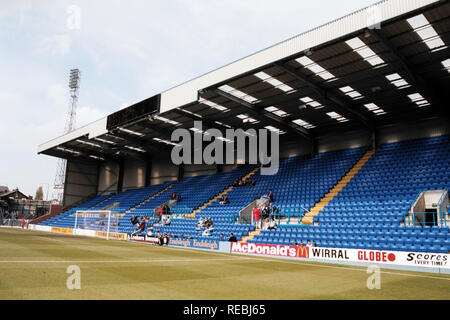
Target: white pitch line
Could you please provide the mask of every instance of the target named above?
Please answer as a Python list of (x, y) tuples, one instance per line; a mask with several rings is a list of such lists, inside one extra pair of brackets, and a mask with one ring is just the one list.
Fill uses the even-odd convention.
[[(238, 260), (237, 257), (228, 259), (201, 259), (161, 260), (145, 260), (113, 261), (0, 261), (0, 263), (76, 263), (134, 263), (169, 262), (184, 262), (207, 261), (214, 261), (245, 260), (250, 260), (271, 262), (292, 264), (296, 264), (312, 266), (324, 268), (328, 268), (345, 270), (366, 272), (365, 267), (356, 268), (341, 266), (335, 266), (325, 265), (320, 262), (315, 263), (311, 263), (299, 261), (289, 261), (275, 258), (269, 259), (271, 258), (247, 257), (241, 257)], [(450, 281), (450, 278), (423, 275), (413, 274), (409, 274), (385, 271), (379, 271), (383, 274), (389, 274), (410, 277), (415, 277)], [(189, 251), (202, 254), (219, 255), (225, 255), (225, 253), (214, 252), (210, 252), (202, 250), (191, 250), (186, 248), (176, 247), (164, 247), (164, 249), (168, 249), (184, 251)], [(130, 241), (129, 243), (142, 244), (139, 242)]]
[[(280, 263), (295, 264), (305, 265), (324, 268), (329, 268), (347, 270), (365, 272), (367, 272), (367, 268), (363, 267), (359, 268), (355, 268), (342, 266), (335, 266), (325, 265), (318, 262), (317, 264), (299, 261), (288, 261), (280, 259), (268, 259), (262, 258), (254, 257), (250, 259), (255, 260)], [(450, 281), (450, 276), (449, 278), (443, 277), (438, 277), (425, 275), (400, 273), (387, 271), (381, 271), (380, 269), (380, 273), (411, 277), (416, 277), (432, 279), (445, 280)]]

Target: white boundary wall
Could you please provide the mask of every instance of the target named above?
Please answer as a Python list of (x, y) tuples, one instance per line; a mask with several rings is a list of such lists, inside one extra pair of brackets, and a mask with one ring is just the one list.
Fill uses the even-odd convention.
[(302, 252), (298, 247), (286, 245), (277, 245), (235, 242), (230, 245), (230, 252), (233, 254), (245, 254), (269, 257), (286, 258), (294, 259), (299, 261), (322, 262), (365, 266), (372, 265), (376, 265), (382, 268), (388, 268), (426, 272), (450, 274), (450, 255), (442, 253), (432, 253), (397, 251), (388, 251), (357, 249), (329, 248), (304, 248)]

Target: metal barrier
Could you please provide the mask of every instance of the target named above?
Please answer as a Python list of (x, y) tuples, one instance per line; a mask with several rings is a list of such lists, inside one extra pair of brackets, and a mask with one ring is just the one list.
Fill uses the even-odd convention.
[(438, 210), (440, 214), (441, 221), (441, 225), (443, 226), (447, 226), (448, 219), (450, 203), (449, 205), (449, 199), (448, 188), (446, 188), (446, 189), (442, 195), (438, 203)]
[(434, 212), (417, 212), (409, 213), (405, 214), (404, 219), (404, 225), (407, 226), (439, 226), (440, 224), (440, 220), (441, 220), (437, 212), (438, 211)]

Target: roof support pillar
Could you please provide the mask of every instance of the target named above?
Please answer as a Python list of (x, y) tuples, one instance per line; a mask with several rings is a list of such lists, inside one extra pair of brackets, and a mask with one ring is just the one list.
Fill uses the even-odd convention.
[(145, 182), (145, 186), (147, 186), (147, 187), (151, 185), (152, 169), (152, 159), (153, 158), (149, 157), (146, 162), (146, 169)]
[(123, 190), (123, 184), (124, 174), (125, 164), (124, 160), (121, 160), (119, 163), (119, 170), (117, 186), (117, 193), (121, 193)]

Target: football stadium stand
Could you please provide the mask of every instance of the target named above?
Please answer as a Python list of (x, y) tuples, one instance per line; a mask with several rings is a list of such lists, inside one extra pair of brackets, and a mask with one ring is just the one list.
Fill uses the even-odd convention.
[(449, 252), (448, 226), (404, 226), (405, 217), (418, 194), (424, 190), (447, 190), (450, 183), (450, 145), (448, 136), (443, 136), (419, 140), (385, 144), (370, 159), (355, 177), (333, 199), (315, 218), (318, 226), (297, 228), (293, 227), (282, 227), (275, 231), (264, 231), (252, 241), (272, 243), (289, 244), (295, 241), (305, 243), (309, 240), (316, 242), (317, 246), (348, 248), (361, 248), (386, 250), (433, 252)]
[[(125, 214), (119, 219), (119, 232), (131, 234), (134, 230), (129, 218), (133, 216), (147, 216), (152, 218), (148, 223), (155, 231), (164, 232), (178, 237), (191, 235), (195, 238), (201, 237), (201, 232), (195, 227), (199, 218), (212, 218), (214, 230), (209, 239), (218, 240), (222, 232), (226, 238), (231, 232), (244, 241), (257, 243), (284, 244), (305, 243), (309, 240), (322, 247), (355, 248), (402, 251), (449, 252), (448, 226), (437, 223), (433, 225), (407, 225), (406, 218), (417, 195), (426, 190), (447, 190), (450, 183), (450, 146), (449, 135), (385, 144), (373, 153), (365, 147), (321, 153), (312, 159), (301, 157), (290, 157), (281, 160), (277, 175), (261, 175), (258, 166), (244, 166), (225, 173), (189, 177), (177, 182), (172, 181), (144, 188), (130, 190), (114, 195), (99, 196), (78, 207), (42, 223), (49, 226), (74, 227), (74, 213), (78, 210), (100, 210), (116, 204), (111, 210)], [(273, 205), (279, 209), (277, 230), (256, 230), (252, 223), (239, 223), (239, 212), (255, 200), (256, 195), (268, 194), (270, 188), (274, 193)], [(157, 207), (168, 202), (173, 192), (180, 194), (181, 200), (171, 208), (171, 214), (175, 216), (170, 226), (159, 225), (154, 213)], [(234, 180), (244, 178), (255, 179), (255, 185), (232, 186)], [(323, 199), (330, 196), (330, 191), (335, 193), (315, 214), (311, 213)], [(226, 193), (230, 203), (221, 205), (219, 197)], [(336, 187), (344, 183), (341, 189)], [(307, 220), (312, 217), (312, 224)]]
[[(187, 241), (194, 248), (194, 242), (208, 243), (209, 238), (219, 251), (217, 240), (234, 233), (243, 248), (248, 243), (289, 245), (313, 243), (316, 247), (400, 251), (403, 257), (410, 252), (449, 253), (448, 191), (450, 186), (450, 135), (448, 104), (450, 100), (450, 1), (414, 0), (408, 1), (383, 1), (303, 33), (192, 79), (38, 146), (38, 153), (67, 160), (63, 202), (65, 212), (40, 223), (47, 227), (74, 227), (78, 211), (92, 211), (92, 217), (101, 210), (113, 212), (116, 237), (125, 238), (136, 230), (130, 219), (135, 216), (148, 218), (145, 228), (180, 238), (189, 236), (206, 241)], [(227, 145), (226, 161), (198, 161), (198, 155), (219, 140), (222, 147)], [(279, 171), (273, 175), (264, 175), (265, 167), (260, 165), (265, 141), (271, 156), (279, 154)], [(240, 159), (237, 132), (245, 133), (244, 144), (256, 148), (260, 163), (251, 165), (251, 147)], [(273, 191), (272, 211), (268, 222), (266, 210), (259, 221), (256, 207), (267, 201), (269, 190)], [(211, 217), (214, 229), (211, 235), (202, 235), (203, 229), (197, 227), (198, 220)], [(171, 225), (160, 222), (158, 207), (170, 207)], [(189, 148), (174, 137), (178, 130), (186, 134), (186, 145), (193, 141)], [(88, 214), (84, 214), (84, 227), (103, 231), (105, 226), (86, 225)], [(183, 161), (175, 160), (174, 152), (181, 145)], [(236, 187), (236, 179), (254, 182)], [(78, 205), (98, 193), (105, 194)], [(271, 139), (259, 138), (269, 131)], [(227, 136), (231, 130), (236, 136)]]

